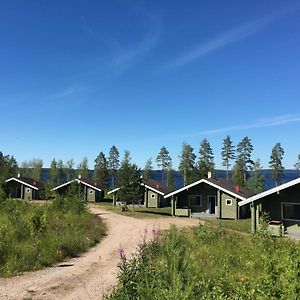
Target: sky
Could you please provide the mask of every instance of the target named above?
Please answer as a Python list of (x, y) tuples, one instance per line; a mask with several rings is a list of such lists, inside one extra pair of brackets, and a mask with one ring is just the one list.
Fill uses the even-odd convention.
[(283, 163), (286, 168), (292, 168), (300, 151), (300, 5), (299, 1), (259, 0), (229, 1), (121, 0), (108, 1), (54, 0), (0, 1), (0, 151), (14, 156), (19, 163), (37, 157), (44, 161), (44, 167), (48, 167), (53, 158), (65, 160), (73, 158), (77, 164), (86, 156), (89, 161), (89, 167), (93, 169), (94, 161), (100, 150), (107, 154), (113, 144), (118, 148), (122, 157), (125, 150), (129, 150), (133, 161), (142, 169), (147, 158), (152, 158), (156, 169), (155, 159), (162, 145), (167, 147), (173, 160), (174, 169), (178, 167), (179, 156), (183, 142), (191, 143), (197, 155), (202, 140), (207, 137), (213, 149), (217, 168), (222, 168), (220, 151), (224, 137), (230, 135), (235, 145), (245, 136), (250, 137), (254, 148), (252, 159), (260, 158), (263, 167), (267, 168), (272, 148), (279, 141), (285, 150)]

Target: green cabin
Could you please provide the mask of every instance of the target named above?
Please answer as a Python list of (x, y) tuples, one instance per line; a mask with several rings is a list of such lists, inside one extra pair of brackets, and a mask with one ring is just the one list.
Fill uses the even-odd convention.
[(19, 173), (18, 175), (19, 176), (10, 178), (5, 181), (5, 188), (6, 194), (8, 198), (17, 199), (21, 199), (30, 201), (31, 200), (35, 200), (42, 199), (42, 197), (44, 189), (44, 183), (41, 182), (29, 177), (21, 177)]
[(226, 219), (238, 219), (250, 216), (249, 206), (241, 207), (238, 204), (239, 202), (247, 199), (253, 195), (252, 193), (245, 189), (228, 181), (213, 178), (199, 180), (193, 183), (168, 194), (164, 198), (171, 199), (172, 215), (177, 216), (212, 217)]
[(60, 185), (52, 189), (55, 192), (60, 195), (65, 195), (69, 190), (72, 184), (78, 184), (84, 200), (90, 202), (98, 202), (102, 200), (104, 196), (104, 189), (102, 183), (98, 181), (93, 180), (89, 180), (83, 179), (79, 176), (80, 177)]
[[(145, 207), (154, 208), (158, 208), (170, 205), (170, 201), (164, 197), (166, 195), (172, 192), (174, 189), (170, 188), (167, 186), (159, 182), (152, 179), (147, 179), (141, 178), (140, 183), (140, 184), (142, 191), (142, 199), (133, 199), (134, 202), (138, 204), (142, 205)], [(118, 200), (118, 192), (120, 188), (116, 188), (107, 193), (113, 195), (113, 201), (114, 205), (119, 204), (121, 203)]]
[(285, 232), (297, 235), (300, 237), (300, 178), (293, 180), (261, 193), (240, 202), (238, 206), (243, 207), (250, 204), (251, 210), (252, 232), (254, 232), (260, 227), (260, 217), (265, 213), (269, 218), (269, 230), (275, 235), (281, 235)]

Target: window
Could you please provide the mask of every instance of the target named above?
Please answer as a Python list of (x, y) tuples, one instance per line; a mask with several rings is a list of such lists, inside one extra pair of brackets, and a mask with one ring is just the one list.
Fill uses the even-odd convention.
[(92, 190), (90, 190), (89, 193), (92, 194), (95, 192)]
[(226, 199), (226, 206), (232, 206), (232, 199)]
[(29, 188), (27, 188), (26, 191), (28, 193), (30, 193), (31, 189)]
[(152, 193), (151, 196), (151, 198), (155, 198), (155, 194)]
[(201, 195), (190, 195), (189, 198), (189, 205), (192, 206), (202, 206), (202, 199)]
[(282, 219), (291, 220), (295, 220), (300, 221), (300, 203), (282, 203)]

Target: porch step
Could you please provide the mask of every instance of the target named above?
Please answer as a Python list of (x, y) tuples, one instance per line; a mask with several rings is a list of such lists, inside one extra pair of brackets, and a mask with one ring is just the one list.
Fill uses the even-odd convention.
[(198, 213), (192, 213), (191, 216), (193, 218), (209, 219), (217, 219), (217, 216), (214, 214)]

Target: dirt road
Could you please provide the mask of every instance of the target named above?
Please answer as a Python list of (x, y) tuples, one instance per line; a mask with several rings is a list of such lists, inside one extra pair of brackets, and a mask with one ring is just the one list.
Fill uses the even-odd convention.
[(102, 217), (108, 228), (107, 236), (97, 245), (81, 256), (64, 262), (57, 266), (34, 272), (29, 272), (22, 275), (11, 278), (0, 278), (0, 299), (22, 299), (26, 298), (37, 299), (102, 299), (104, 293), (109, 293), (116, 283), (116, 278), (118, 270), (117, 265), (119, 260), (118, 251), (120, 247), (125, 251), (126, 256), (136, 251), (138, 243), (141, 242), (146, 228), (148, 233), (148, 240), (152, 235), (152, 229), (168, 229), (171, 223), (180, 228), (199, 224), (199, 220), (184, 218), (163, 218), (137, 219), (113, 213), (95, 206), (90, 211)]

